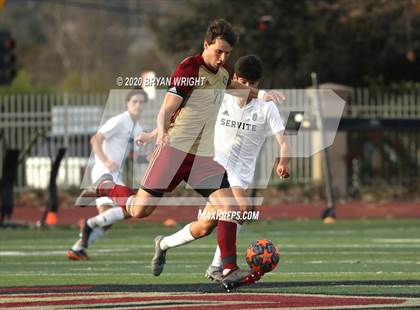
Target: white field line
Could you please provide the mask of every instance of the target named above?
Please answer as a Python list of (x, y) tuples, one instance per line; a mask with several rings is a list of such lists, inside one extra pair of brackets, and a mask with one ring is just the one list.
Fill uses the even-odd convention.
[(411, 243), (420, 244), (420, 239), (418, 238), (375, 238), (370, 240), (374, 241), (372, 242), (383, 243)]
[[(290, 260), (283, 261), (282, 264), (292, 265), (295, 264), (302, 265), (321, 264), (319, 265), (326, 264), (330, 265), (333, 264), (359, 264), (361, 265), (366, 264), (390, 264), (413, 265), (420, 265), (420, 261), (406, 260), (402, 261), (390, 260), (327, 260), (300, 261), (295, 261), (288, 259)], [(61, 265), (78, 264), (63, 258), (63, 261), (59, 261), (41, 262), (37, 261), (33, 262), (24, 262), (28, 266), (44, 266)], [(85, 262), (83, 266), (100, 265), (110, 266), (115, 270), (116, 261), (96, 261), (90, 260), (89, 262)], [(130, 265), (149, 264), (151, 260), (124, 260), (124, 265)], [(2, 262), (2, 266), (6, 266), (22, 265), (22, 262)], [(188, 266), (202, 266), (202, 263), (198, 263), (196, 264), (188, 264)], [(187, 266), (186, 264), (181, 266)]]
[[(377, 256), (382, 255), (388, 255), (394, 257), (397, 255), (416, 255), (416, 251), (409, 251), (395, 253), (382, 251), (364, 251), (359, 253), (355, 251), (313, 251), (309, 252), (305, 251), (288, 251), (281, 248), (280, 251), (281, 256), (294, 256), (309, 255), (313, 256), (318, 255), (354, 255), (359, 256), (373, 255)], [(0, 251), (0, 257), (14, 257), (37, 256), (66, 256), (67, 249), (64, 250), (46, 251)], [(101, 249), (89, 251), (89, 254), (98, 255), (106, 253), (109, 256), (114, 256), (121, 255), (121, 253), (128, 253), (138, 257), (151, 255), (152, 252), (144, 253), (139, 252), (134, 249), (119, 249)], [(178, 250), (170, 252), (172, 256), (186, 256), (197, 255), (197, 250), (186, 250), (182, 252)], [(201, 255), (209, 255), (214, 252), (212, 251), (198, 253)], [(210, 248), (214, 250), (214, 247)]]
[[(326, 244), (325, 239), (322, 244), (300, 245), (302, 244), (284, 244), (274, 241), (280, 248), (285, 249), (290, 249), (298, 248), (302, 249), (333, 248), (331, 249), (340, 248), (397, 248), (420, 249), (420, 242), (417, 244), (369, 244), (371, 243), (357, 244), (352, 243), (350, 244), (344, 244), (339, 239), (334, 242), (340, 242), (340, 244), (332, 244), (334, 243)], [(123, 245), (123, 247), (117, 247), (111, 246), (106, 249), (97, 249), (104, 251), (113, 251), (117, 249), (125, 249), (123, 250), (132, 249), (154, 249), (154, 244), (130, 244), (128, 245)], [(20, 250), (25, 250), (23, 249), (32, 250), (30, 249), (38, 250), (42, 250), (57, 249), (61, 247), (57, 245), (26, 245), (18, 246), (14, 245), (14, 247)], [(185, 249), (192, 249), (196, 248), (209, 249), (215, 249), (216, 245), (216, 241), (214, 245), (193, 244), (193, 243), (188, 245)], [(0, 247), (0, 253), (5, 250)], [(4, 245), (3, 248), (7, 248)]]
[[(300, 230), (296, 231), (284, 230), (279, 230), (271, 231), (270, 234), (275, 235), (291, 236), (320, 235), (346, 235), (359, 234), (360, 230), (351, 229), (347, 229), (339, 230), (330, 229), (328, 230)], [(383, 233), (388, 233), (390, 229), (368, 229), (360, 228), (370, 235), (378, 235), (379, 239)], [(410, 227), (408, 228), (392, 228), (392, 231), (406, 233), (411, 230), (418, 231), (415, 227)], [(243, 232), (242, 234), (252, 235), (255, 232), (251, 229)]]
[[(360, 275), (377, 275), (381, 274), (392, 275), (420, 275), (420, 272), (385, 272), (380, 271), (376, 272), (291, 272), (267, 273), (264, 277), (296, 275)], [(45, 277), (54, 276), (98, 276), (102, 277), (107, 276), (117, 276), (122, 274), (118, 273), (119, 274), (111, 273), (87, 273), (89, 272), (77, 273), (72, 272), (70, 273), (50, 273), (46, 274), (44, 271), (36, 273), (37, 272), (15, 272), (12, 274), (4, 274), (0, 273), (1, 277), (12, 276), (47, 276)], [(149, 276), (152, 278), (156, 278), (148, 272), (144, 273), (139, 272), (135, 273), (131, 272), (132, 273), (124, 273), (125, 276), (129, 275), (138, 276)], [(164, 273), (166, 277), (167, 276), (174, 276), (185, 275), (185, 271), (181, 271), (177, 273), (172, 272)], [(203, 272), (194, 273), (188, 272), (188, 276), (203, 276)]]

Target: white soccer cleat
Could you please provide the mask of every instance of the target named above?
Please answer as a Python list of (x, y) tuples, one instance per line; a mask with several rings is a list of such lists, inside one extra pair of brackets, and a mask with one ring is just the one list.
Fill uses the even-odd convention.
[(206, 277), (211, 280), (214, 281), (221, 283), (223, 279), (222, 272), (222, 268), (218, 266), (214, 266), (210, 265), (206, 271), (205, 276)]

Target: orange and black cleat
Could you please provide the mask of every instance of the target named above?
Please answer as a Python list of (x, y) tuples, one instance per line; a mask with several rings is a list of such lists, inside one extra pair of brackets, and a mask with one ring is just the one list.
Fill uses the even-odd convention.
[(83, 260), (90, 260), (89, 256), (87, 254), (84, 250), (80, 250), (76, 251), (72, 249), (69, 249), (67, 252), (67, 256), (69, 260), (76, 260), (80, 261)]

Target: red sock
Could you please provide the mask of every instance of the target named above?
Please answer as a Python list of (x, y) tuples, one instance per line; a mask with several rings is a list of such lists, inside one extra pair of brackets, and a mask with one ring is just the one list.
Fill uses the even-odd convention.
[(219, 220), (217, 230), (217, 239), (219, 248), (220, 248), (223, 265), (223, 269), (236, 269), (238, 268), (236, 260), (236, 240), (237, 224), (235, 223), (223, 221)]
[(104, 186), (100, 186), (102, 185), (102, 182), (98, 188), (98, 192), (99, 196), (106, 196), (112, 199), (116, 204), (124, 209), (125, 209), (127, 200), (130, 196), (134, 195), (135, 193), (132, 189), (126, 186), (119, 185), (115, 184), (111, 187), (106, 187), (107, 184), (104, 181)]
[(100, 182), (97, 188), (97, 191), (98, 197), (104, 197), (108, 196), (109, 192), (109, 190), (115, 186), (116, 184), (111, 180), (107, 180)]

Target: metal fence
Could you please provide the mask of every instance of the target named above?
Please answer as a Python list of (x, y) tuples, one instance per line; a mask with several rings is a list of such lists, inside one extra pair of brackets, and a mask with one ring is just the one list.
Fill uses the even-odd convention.
[[(111, 105), (107, 104), (112, 96), (104, 93), (62, 93), (60, 94), (22, 94), (0, 95), (0, 170), (3, 169), (4, 154), (6, 149), (18, 149), (20, 152), (17, 181), (17, 190), (24, 190), (28, 188), (46, 188), (48, 184), (52, 158), (56, 157), (59, 147), (66, 147), (67, 153), (61, 165), (57, 182), (62, 187), (79, 186), (91, 152), (89, 141), (92, 134), (96, 132), (101, 122), (114, 113), (112, 109), (108, 109)], [(146, 113), (143, 122), (149, 124), (153, 122), (152, 117)], [(117, 93), (113, 95), (124, 103), (124, 93)]]
[(420, 119), (420, 89), (418, 88), (402, 91), (394, 91), (390, 90), (386, 91), (376, 91), (363, 88), (353, 88), (350, 93), (347, 102), (347, 108), (346, 117), (382, 118)]
[(394, 126), (393, 130), (384, 131), (380, 130), (362, 131), (355, 130), (348, 133), (347, 166), (348, 183), (349, 191), (358, 191), (363, 188), (375, 187), (383, 190), (387, 187), (397, 187), (410, 188), (418, 192), (420, 184), (420, 88), (400, 92), (392, 91), (370, 91), (366, 89), (354, 89), (349, 97), (347, 107), (347, 117), (354, 118), (387, 119), (395, 119), (401, 121), (400, 125), (404, 125), (404, 121), (415, 121), (416, 126), (408, 128)]
[[(0, 135), (4, 138), (0, 142), (0, 170), (3, 166), (4, 152), (7, 147), (21, 150), (20, 164), (18, 169), (17, 190), (24, 190), (30, 188), (46, 188), (49, 180), (51, 160), (57, 153), (59, 147), (64, 147), (68, 150), (59, 171), (58, 184), (63, 188), (79, 186), (91, 152), (89, 141), (91, 135), (96, 132), (100, 124), (115, 112), (107, 108), (110, 102), (124, 102), (124, 91), (117, 91), (110, 94), (100, 93), (14, 94), (0, 94)], [(420, 124), (420, 94), (418, 89), (402, 93), (371, 92), (366, 89), (353, 89), (349, 94), (345, 114), (347, 118), (361, 117), (366, 118), (396, 118), (419, 119)], [(355, 161), (349, 160), (347, 165), (349, 186), (360, 186), (364, 184), (374, 184), (374, 179), (383, 178), (389, 179), (394, 176), (389, 172), (379, 175), (381, 168), (374, 159), (364, 158), (370, 156), (362, 145), (372, 140), (369, 135), (354, 132), (349, 134), (348, 143), (349, 154), (357, 144), (359, 154)], [(410, 158), (411, 169), (407, 168), (411, 179), (419, 176), (420, 162), (420, 132), (403, 132), (398, 135), (389, 134), (388, 141), (402, 141), (397, 145), (407, 151), (393, 153), (394, 142), (385, 143), (383, 148), (388, 150), (373, 151), (376, 157), (384, 158), (381, 163), (386, 171), (394, 169), (394, 160), (401, 161)], [(270, 176), (274, 162), (266, 159), (277, 157), (278, 149), (274, 139), (268, 139), (261, 153), (257, 169), (257, 181), (263, 185)], [(313, 181), (313, 162), (311, 158), (300, 158), (292, 161), (293, 177), (292, 182), (309, 183)], [(155, 126), (157, 113), (161, 104), (161, 97), (151, 101), (142, 118), (142, 123), (151, 128)], [(298, 105), (300, 100), (299, 94), (288, 90), (288, 105)], [(370, 178), (369, 159), (379, 172)], [(393, 179), (395, 183), (412, 180), (402, 175)], [(303, 147), (310, 145), (311, 140), (301, 141)]]

